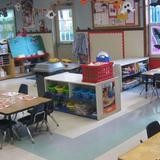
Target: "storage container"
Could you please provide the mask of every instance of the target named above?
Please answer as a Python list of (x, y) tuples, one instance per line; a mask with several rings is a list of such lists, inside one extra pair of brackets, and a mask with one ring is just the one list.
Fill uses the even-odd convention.
[(81, 65), (83, 78), (82, 79), (83, 82), (86, 82), (95, 83), (109, 79), (113, 77), (113, 62), (110, 62), (106, 63), (100, 63), (99, 65), (95, 65), (83, 64)]

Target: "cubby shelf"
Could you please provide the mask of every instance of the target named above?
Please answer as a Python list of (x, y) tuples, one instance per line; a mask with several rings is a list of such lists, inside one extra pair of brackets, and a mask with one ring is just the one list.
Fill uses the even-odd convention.
[[(140, 65), (142, 65), (147, 71), (148, 67), (149, 59), (148, 57), (143, 57), (145, 58), (138, 58), (126, 59), (118, 60), (114, 61), (114, 68), (115, 76), (119, 77), (119, 79), (121, 91), (124, 90), (131, 88), (138, 85), (140, 81), (139, 82), (139, 77), (142, 71), (141, 72)], [(133, 68), (133, 69), (135, 73), (130, 73), (128, 69), (127, 71), (127, 68)], [(123, 72), (128, 72), (128, 75), (124, 75)], [(130, 82), (127, 83), (128, 79)]]
[[(78, 97), (78, 99), (76, 99), (75, 105), (79, 104), (78, 105), (78, 109), (82, 109), (84, 107), (92, 107), (90, 113), (90, 110), (84, 114), (77, 114), (79, 113), (83, 113), (76, 110), (72, 111), (74, 112), (69, 111), (72, 110), (72, 104), (70, 108), (65, 107), (65, 102), (61, 104), (57, 107), (57, 110), (67, 113), (68, 113), (84, 117), (86, 117), (99, 120), (112, 114), (118, 112), (121, 108), (120, 96), (120, 92), (118, 78), (116, 77), (96, 83), (90, 83), (82, 82), (82, 74), (80, 74), (65, 72), (66, 73), (62, 73), (46, 77), (45, 78), (45, 91), (48, 91), (49, 88), (52, 83), (53, 86), (57, 84), (68, 86), (68, 100), (72, 100), (73, 97)], [(103, 99), (107, 97), (106, 94), (104, 97), (104, 93), (105, 89), (109, 86), (113, 86), (110, 88), (113, 94), (114, 94), (112, 103), (108, 103), (111, 102), (111, 97), (109, 100), (109, 96), (108, 96), (107, 103), (105, 100), (105, 103)], [(57, 102), (57, 98), (55, 98), (55, 109)], [(95, 95), (91, 98), (87, 98), (92, 95), (93, 92), (94, 94)], [(73, 105), (73, 109), (76, 109), (74, 107)], [(109, 91), (107, 94), (109, 95)], [(84, 100), (88, 99), (87, 100), (87, 101)], [(88, 93), (89, 90), (89, 95)], [(108, 110), (105, 109), (107, 108)]]
[(0, 68), (4, 71), (6, 75), (0, 76), (0, 80), (3, 80), (11, 78), (14, 76), (13, 60), (10, 55), (9, 53), (4, 53), (6, 54), (0, 54)]

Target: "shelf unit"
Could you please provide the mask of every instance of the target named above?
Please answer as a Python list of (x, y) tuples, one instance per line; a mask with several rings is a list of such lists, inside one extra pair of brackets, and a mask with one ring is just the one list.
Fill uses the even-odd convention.
[(4, 80), (10, 78), (12, 78), (14, 75), (14, 67), (13, 69), (14, 65), (14, 62), (10, 55), (11, 54), (5, 53), (7, 54), (0, 54), (0, 68), (6, 73), (2, 76), (1, 74), (0, 76), (0, 80)]
[[(67, 97), (65, 94), (66, 100), (62, 101), (61, 100), (62, 104), (58, 105), (59, 106), (55, 105), (55, 108), (60, 111), (77, 115), (84, 117), (100, 120), (101, 119), (108, 116), (120, 111), (121, 108), (120, 91), (118, 79), (117, 77), (110, 79), (97, 83), (90, 83), (82, 82), (82, 74), (80, 74), (65, 72), (66, 73), (62, 73), (46, 77), (45, 78), (45, 91), (49, 91), (48, 87), (52, 84), (57, 85), (57, 84), (63, 86), (63, 85), (68, 87), (68, 93)], [(75, 95), (79, 95), (78, 99), (76, 99), (76, 103), (78, 103), (78, 106), (80, 110), (86, 105), (93, 107), (94, 108), (89, 108), (93, 111), (92, 112), (87, 114), (80, 114), (75, 110), (73, 111), (68, 109), (66, 105), (67, 101), (72, 101), (75, 96)], [(111, 97), (115, 99), (114, 100), (112, 104), (108, 104), (104, 106), (104, 97), (103, 93), (104, 89), (109, 86), (112, 86), (112, 92), (115, 95)], [(84, 96), (84, 90), (91, 90), (95, 93), (94, 98), (88, 98), (88, 94)], [(79, 88), (80, 94), (80, 96), (79, 92), (76, 94), (75, 89), (76, 89)], [(57, 93), (54, 97), (56, 96), (55, 101), (57, 101)]]
[(148, 70), (149, 57), (145, 57), (143, 58), (136, 58), (126, 59), (118, 60), (114, 61), (114, 68), (115, 76), (119, 77), (119, 79), (121, 91), (124, 90), (131, 88), (138, 85), (140, 82), (140, 74), (144, 71)]

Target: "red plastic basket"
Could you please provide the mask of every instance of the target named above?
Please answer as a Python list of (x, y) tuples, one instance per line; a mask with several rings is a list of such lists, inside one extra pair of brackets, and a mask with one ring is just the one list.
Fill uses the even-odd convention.
[(103, 63), (99, 65), (96, 66), (94, 65), (83, 64), (81, 65), (83, 78), (82, 81), (85, 82), (95, 83), (109, 79), (113, 77), (113, 62), (109, 62), (107, 63)]

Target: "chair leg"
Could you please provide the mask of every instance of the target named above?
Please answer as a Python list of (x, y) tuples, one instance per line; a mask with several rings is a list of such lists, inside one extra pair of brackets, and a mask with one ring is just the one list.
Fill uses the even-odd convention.
[(40, 128), (39, 132), (41, 132), (41, 129), (43, 124), (45, 120), (43, 120), (40, 126)]
[(158, 89), (157, 88), (155, 89), (156, 91), (157, 98), (159, 98)]
[(140, 96), (142, 94), (145, 88), (143, 85), (142, 91), (141, 89)]
[(48, 122), (46, 120), (44, 121), (47, 129), (47, 132), (48, 130), (51, 135), (52, 135), (52, 131), (51, 133), (50, 129), (48, 125)]
[(154, 95), (156, 96), (156, 94), (158, 98), (159, 97), (158, 94), (157, 88), (152, 88), (153, 91), (152, 92), (150, 103), (151, 103)]
[(28, 127), (26, 127), (27, 129), (27, 131), (29, 135), (32, 142), (33, 143), (35, 143), (30, 131)]
[(49, 116), (56, 124), (58, 128), (59, 125), (54, 117), (50, 114)]
[(0, 150), (1, 149), (3, 148), (3, 144), (6, 138), (6, 131), (2, 132), (1, 131), (2, 138)]
[(154, 88), (151, 95), (150, 104), (152, 101), (152, 100), (154, 93)]
[(39, 124), (40, 123), (36, 123), (35, 132), (37, 131)]
[(22, 140), (21, 139), (17, 132), (13, 127), (12, 129), (13, 133), (18, 140)]

